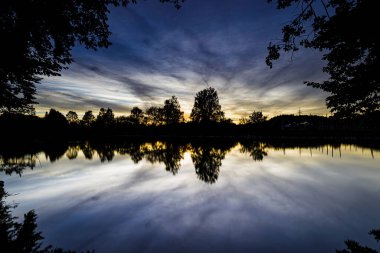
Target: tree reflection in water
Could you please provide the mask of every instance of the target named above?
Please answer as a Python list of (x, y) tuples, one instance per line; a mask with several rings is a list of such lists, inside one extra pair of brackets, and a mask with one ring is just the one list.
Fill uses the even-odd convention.
[(191, 152), (191, 156), (195, 169), (197, 175), (199, 179), (207, 183), (211, 184), (216, 182), (218, 178), (219, 173), (219, 169), (222, 164), (222, 160), (224, 159), (227, 152), (220, 149), (209, 147), (194, 147)]
[[(66, 155), (69, 160), (73, 160), (80, 157), (80, 151), (86, 159), (92, 160), (97, 155), (101, 162), (111, 162), (116, 154), (121, 155), (129, 156), (132, 161), (137, 164), (144, 159), (153, 164), (157, 163), (164, 164), (167, 171), (175, 175), (179, 172), (185, 153), (189, 151), (198, 178), (203, 181), (211, 184), (217, 182), (222, 161), (230, 150), (237, 145), (237, 142), (229, 139), (208, 139), (207, 142), (196, 141), (190, 142), (165, 142), (157, 141), (151, 142), (133, 141), (112, 143), (96, 142), (86, 142), (70, 145), (66, 143), (58, 143), (35, 147), (31, 147), (26, 150), (21, 149), (4, 148), (0, 147), (0, 172), (10, 175), (15, 173), (21, 176), (24, 169), (28, 168), (33, 169), (38, 161), (39, 153), (43, 152), (45, 156), (50, 162), (54, 162)], [(239, 151), (250, 156), (255, 161), (262, 161), (268, 154), (269, 147), (275, 150), (284, 149), (304, 148), (322, 150), (326, 147), (329, 150), (337, 146), (314, 143), (314, 144), (307, 143), (295, 144), (273, 143), (269, 144), (252, 140), (241, 140)]]
[(181, 165), (180, 161), (184, 158), (184, 154), (187, 149), (186, 145), (182, 145), (169, 143), (156, 142), (150, 145), (145, 143), (143, 146), (144, 155), (145, 159), (153, 164), (156, 163), (164, 163), (166, 170), (170, 172), (175, 176), (178, 172)]
[(37, 154), (26, 154), (22, 156), (14, 156), (8, 157), (7, 155), (1, 154), (0, 155), (0, 172), (3, 172), (8, 175), (12, 175), (13, 173), (17, 174), (21, 176), (25, 168), (29, 168), (33, 170), (33, 169), (36, 165), (37, 158), (38, 160)]
[(268, 155), (267, 151), (268, 145), (264, 143), (253, 141), (255, 142), (241, 142), (241, 145), (240, 152), (243, 153), (249, 154), (253, 159), (255, 161), (262, 161), (264, 157)]
[(144, 152), (142, 148), (142, 145), (138, 143), (127, 143), (118, 148), (118, 150), (119, 154), (124, 155), (128, 155), (130, 156), (132, 161), (136, 164), (142, 160), (143, 160), (144, 156)]
[(111, 144), (106, 144), (102, 145), (98, 143), (95, 145), (91, 147), (96, 151), (102, 163), (106, 161), (110, 163), (113, 159), (115, 155), (116, 148)]
[(79, 147), (86, 159), (92, 160), (93, 157), (95, 152), (93, 148), (92, 148), (88, 142), (85, 142), (81, 144), (80, 147)]
[(49, 162), (53, 162), (57, 161), (64, 156), (69, 146), (67, 143), (63, 143), (57, 142), (59, 143), (50, 144), (46, 146), (43, 151), (45, 153), (45, 157), (51, 161)]
[(79, 147), (77, 146), (69, 146), (66, 152), (66, 157), (70, 160), (76, 159), (78, 155)]

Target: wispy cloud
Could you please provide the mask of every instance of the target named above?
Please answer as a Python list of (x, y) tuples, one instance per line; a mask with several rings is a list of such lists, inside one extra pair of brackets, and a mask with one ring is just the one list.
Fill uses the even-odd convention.
[(319, 81), (325, 77), (321, 71), (323, 63), (320, 59), (320, 54), (307, 51), (300, 51), (291, 62), (288, 56), (275, 64), (274, 68), (270, 70), (264, 63), (267, 43), (280, 35), (280, 27), (286, 19), (265, 3), (239, 0), (238, 3), (211, 1), (206, 2), (189, 1), (180, 12), (159, 3), (142, 3), (127, 9), (116, 9), (111, 12), (110, 21), (112, 33), (111, 40), (113, 44), (110, 48), (96, 51), (87, 51), (81, 48), (75, 48), (74, 55), (75, 63), (59, 77), (45, 79), (38, 88), (39, 92), (37, 112), (53, 106), (64, 111), (71, 109), (82, 111), (89, 109), (97, 111), (101, 107), (109, 107), (119, 113), (128, 114), (133, 105), (144, 108), (156, 104), (162, 104), (164, 100), (173, 95), (178, 97), (186, 114), (190, 113), (196, 92), (208, 86), (213, 86), (218, 90), (222, 107), (227, 116), (236, 120), (242, 115), (247, 114), (253, 110), (260, 110), (271, 116), (282, 113), (296, 113), (300, 107), (304, 113), (326, 114), (324, 102), (325, 94), (318, 90), (304, 86), (303, 81), (310, 80)]

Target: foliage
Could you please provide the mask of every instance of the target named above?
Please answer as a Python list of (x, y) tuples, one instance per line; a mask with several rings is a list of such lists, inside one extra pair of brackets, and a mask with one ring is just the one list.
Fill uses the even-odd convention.
[[(154, 163), (158, 162), (159, 163), (164, 163), (166, 171), (170, 172), (174, 175), (176, 175), (180, 169), (181, 163), (180, 163), (184, 156), (185, 147), (177, 144), (169, 143), (156, 142), (151, 145), (146, 145), (148, 144), (143, 145), (138, 149), (140, 152), (138, 158), (142, 159), (144, 156), (149, 162)], [(137, 161), (136, 159), (133, 161)]]
[(153, 125), (155, 126), (160, 125), (164, 122), (164, 109), (160, 107), (152, 106), (146, 110), (147, 122), (148, 124)]
[(266, 116), (263, 116), (262, 112), (258, 112), (254, 111), (249, 117), (249, 119), (252, 124), (256, 124), (265, 122), (267, 118)]
[(143, 111), (139, 108), (137, 107), (133, 107), (131, 111), (130, 118), (131, 116), (131, 120), (132, 118), (136, 124), (142, 124), (144, 120), (144, 115)]
[(69, 111), (66, 115), (66, 117), (67, 121), (71, 124), (76, 124), (80, 121), (79, 120), (77, 113), (73, 111)]
[(267, 118), (267, 116), (263, 116), (262, 112), (258, 112), (254, 111), (247, 117), (249, 118), (242, 117), (239, 121), (240, 124), (257, 124), (265, 122)]
[(177, 98), (178, 97), (172, 96), (173, 97), (165, 101), (163, 111), (164, 119), (166, 124), (172, 124), (179, 123), (184, 121), (184, 117), (183, 114), (184, 114), (180, 109), (180, 105)]
[(89, 127), (90, 126), (95, 122), (95, 117), (92, 112), (91, 110), (87, 111), (86, 111), (81, 121), (82, 125)]
[(63, 114), (56, 110), (52, 108), (51, 108), (49, 112), (45, 114), (45, 116), (44, 118), (47, 123), (53, 125), (59, 126), (63, 126), (67, 125), (68, 121), (67, 123), (66, 117)]
[(196, 94), (195, 99), (194, 105), (190, 116), (191, 120), (198, 123), (203, 122), (220, 122), (224, 120), (224, 113), (221, 109), (217, 92), (214, 88), (210, 87), (200, 91)]
[[(380, 83), (378, 71), (380, 65), (379, 58), (379, 38), (373, 34), (377, 27), (377, 2), (372, 0), (287, 0), (277, 0), (277, 9), (283, 9), (295, 6), (298, 14), (282, 29), (283, 37), (281, 43), (269, 44), (266, 62), (271, 68), (273, 60), (279, 59), (281, 50), (288, 52), (295, 52), (301, 47), (317, 49), (323, 52), (323, 58), (327, 63), (323, 69), (329, 76), (328, 80), (321, 82), (304, 82), (310, 86), (321, 89), (332, 94), (326, 100), (327, 106), (336, 116), (345, 117), (351, 117), (356, 114), (365, 114), (380, 111)], [(274, 0), (266, 0), (270, 3)]]
[(150, 107), (146, 110), (147, 124), (156, 126), (165, 124), (168, 125), (179, 123), (183, 122), (184, 120), (183, 112), (180, 109), (180, 105), (178, 101), (177, 97), (173, 96), (169, 99), (165, 100), (164, 105), (163, 107), (159, 107), (153, 106)]
[[(0, 115), (0, 123), (1, 143), (7, 143), (11, 145), (16, 145), (18, 141), (23, 142), (27, 140), (31, 141), (70, 140), (92, 138), (106, 135), (111, 136), (148, 136), (152, 137), (165, 136), (181, 137), (200, 136), (255, 136), (259, 135), (266, 136), (303, 136), (344, 138), (350, 136), (371, 138), (379, 136), (380, 118), (378, 114), (377, 117), (365, 115), (352, 119), (341, 119), (311, 115), (279, 115), (259, 124), (252, 124), (236, 125), (228, 120), (217, 122), (208, 121), (206, 125), (195, 122), (190, 122), (179, 124), (165, 124), (164, 117), (159, 116), (155, 124), (152, 124), (151, 115), (144, 116), (141, 109), (135, 109), (131, 116), (120, 116), (115, 119), (111, 109), (101, 109), (98, 121), (94, 121), (94, 116), (90, 110), (86, 112), (80, 124), (68, 124), (65, 116), (53, 109), (47, 113), (45, 118), (29, 115), (7, 113)], [(12, 167), (12, 160), (8, 165)], [(262, 119), (260, 113), (258, 118)], [(247, 117), (245, 123), (249, 122)], [(53, 154), (54, 158), (58, 154)], [(164, 109), (159, 107), (162, 112)], [(158, 127), (153, 127), (158, 124)]]
[(121, 127), (125, 127), (130, 125), (134, 125), (135, 124), (135, 120), (133, 119), (129, 116), (118, 116), (120, 117), (116, 117), (115, 120), (116, 125), (120, 126)]
[(33, 170), (33, 169), (36, 165), (36, 162), (38, 159), (37, 155), (33, 154), (28, 154), (21, 156), (9, 156), (0, 154), (0, 172), (3, 172), (7, 175), (12, 175), (13, 173), (18, 174), (20, 177), (25, 168), (29, 168)]
[(257, 141), (253, 142), (245, 141), (247, 142), (241, 142), (241, 145), (240, 152), (243, 153), (249, 154), (253, 159), (255, 161), (261, 161), (265, 158), (263, 157), (268, 155), (267, 149), (268, 147), (265, 143), (255, 142)]
[(0, 181), (0, 252), (35, 253), (72, 253), (76, 251), (68, 251), (50, 246), (43, 248), (41, 248), (43, 238), (41, 232), (37, 232), (37, 215), (34, 210), (29, 211), (28, 213), (24, 214), (24, 219), (22, 223), (17, 222), (17, 217), (12, 216), (11, 210), (17, 206), (12, 206), (6, 203), (4, 199), (9, 195), (4, 188), (4, 182)]
[[(365, 246), (363, 246), (359, 243), (355, 241), (351, 240), (346, 240), (345, 242), (347, 249), (341, 250), (336, 250), (336, 253), (378, 253), (378, 251), (372, 248)], [(376, 229), (372, 230), (368, 233), (371, 235), (375, 238), (378, 243), (380, 239), (380, 230), (374, 230)]]
[(249, 123), (249, 119), (246, 117), (242, 116), (239, 120), (239, 124), (242, 125), (250, 124)]
[[(102, 47), (107, 47), (111, 44), (109, 40), (110, 32), (108, 23), (109, 5), (125, 6), (131, 3), (137, 3), (137, 0), (108, 0), (88, 1), (66, 0), (55, 1), (47, 0), (25, 0), (21, 1), (0, 1), (0, 81), (0, 111), (27, 113), (34, 113), (31, 105), (35, 103), (36, 83), (40, 82), (42, 76), (56, 76), (73, 61), (71, 51), (75, 45), (80, 44), (86, 48), (95, 50)], [(177, 9), (184, 0), (160, 0), (160, 2), (168, 2), (174, 4)]]
[(220, 168), (222, 165), (222, 161), (226, 155), (231, 149), (235, 144), (234, 142), (232, 145), (228, 141), (223, 143), (207, 143), (200, 145), (195, 143), (191, 145), (192, 147), (191, 152), (191, 156), (197, 176), (200, 180), (206, 182), (204, 183), (212, 184), (216, 182), (219, 176)]
[(112, 109), (108, 108), (107, 109), (103, 108), (101, 108), (97, 117), (96, 122), (97, 124), (105, 126), (109, 126), (113, 124), (114, 122), (114, 115)]

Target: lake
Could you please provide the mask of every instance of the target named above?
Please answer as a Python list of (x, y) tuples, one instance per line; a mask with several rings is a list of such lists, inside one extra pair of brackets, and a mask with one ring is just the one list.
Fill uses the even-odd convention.
[(82, 143), (54, 145), (29, 151), (0, 152), (1, 180), (5, 182), (6, 191), (12, 194), (6, 201), (19, 203), (13, 214), (19, 217), (33, 208), (38, 216), (38, 228), (45, 238), (43, 243), (73, 250), (94, 250), (98, 252), (329, 252), (345, 248), (344, 240), (353, 239), (372, 247), (378, 247), (374, 239), (367, 233), (372, 229), (380, 227), (380, 151), (369, 147), (347, 144), (300, 144), (266, 143), (249, 140), (240, 143), (229, 140), (221, 141), (209, 141), (206, 145), (199, 142), (156, 142)]

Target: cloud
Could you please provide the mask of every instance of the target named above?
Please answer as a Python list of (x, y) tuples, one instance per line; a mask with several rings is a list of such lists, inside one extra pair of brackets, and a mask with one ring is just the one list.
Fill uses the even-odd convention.
[(113, 44), (109, 49), (101, 49), (95, 52), (77, 48), (73, 51), (75, 63), (59, 77), (45, 79), (38, 87), (40, 108), (55, 107), (67, 110), (71, 107), (75, 109), (103, 107), (111, 107), (117, 112), (126, 114), (134, 105), (145, 108), (151, 105), (162, 104), (164, 100), (173, 95), (177, 95), (186, 114), (190, 113), (195, 93), (208, 86), (213, 86), (218, 90), (223, 109), (229, 117), (235, 119), (257, 108), (271, 115), (298, 111), (299, 107), (307, 113), (326, 114), (324, 102), (325, 94), (318, 90), (305, 86), (302, 82), (308, 80), (319, 81), (326, 77), (321, 71), (323, 64), (320, 53), (303, 50), (297, 53), (291, 62), (286, 55), (270, 69), (265, 65), (266, 47), (269, 41), (280, 36), (282, 25), (288, 18), (265, 3), (239, 0), (233, 3), (216, 1), (192, 1), (186, 4), (182, 10), (178, 11), (160, 3), (142, 2), (135, 6), (126, 8), (112, 9), (110, 17), (110, 26), (113, 33), (110, 39)]

